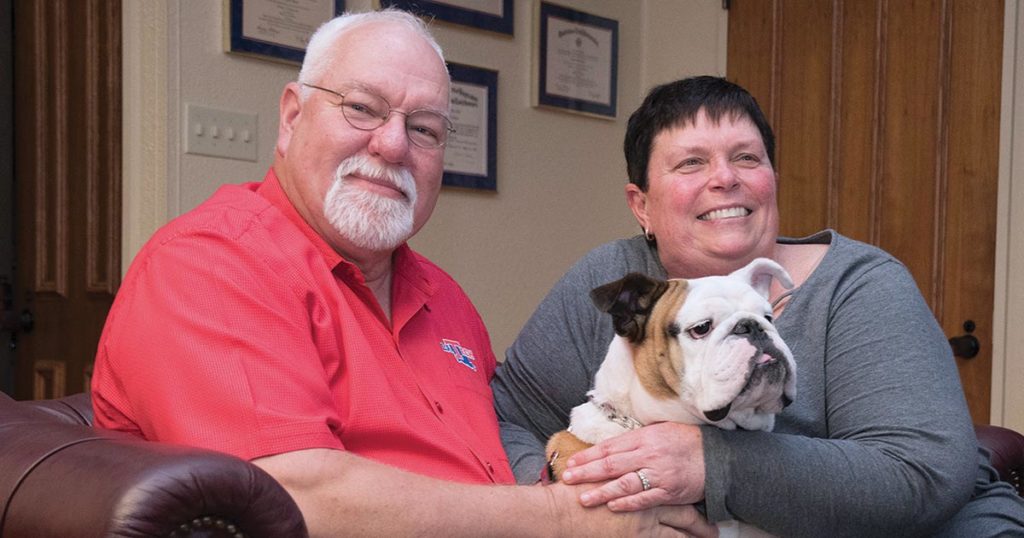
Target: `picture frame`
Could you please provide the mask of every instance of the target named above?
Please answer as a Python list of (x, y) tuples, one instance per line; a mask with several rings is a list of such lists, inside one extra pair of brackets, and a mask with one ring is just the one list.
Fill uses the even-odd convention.
[(536, 105), (570, 111), (613, 120), (617, 113), (618, 21), (602, 17), (542, 1), (539, 6), (537, 64)]
[(225, 19), (227, 26), (225, 33), (225, 47), (228, 52), (237, 53), (283, 62), (301, 64), (309, 38), (321, 24), (344, 12), (346, 0), (292, 0), (289, 4), (273, 0), (225, 0)]
[(382, 7), (396, 7), (421, 16), (431, 16), (443, 21), (509, 35), (514, 35), (514, 0), (379, 0)]
[(455, 187), (497, 192), (496, 172), (497, 158), (497, 95), (498, 71), (450, 62), (448, 66), (451, 77), (451, 118), (456, 132), (450, 135), (445, 151), (442, 185)]

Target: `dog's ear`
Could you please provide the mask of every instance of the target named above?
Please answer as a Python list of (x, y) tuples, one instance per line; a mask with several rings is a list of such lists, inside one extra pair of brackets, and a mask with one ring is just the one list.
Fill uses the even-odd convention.
[(651, 278), (639, 273), (630, 273), (621, 279), (591, 290), (590, 297), (599, 310), (611, 314), (615, 333), (637, 344), (643, 339), (645, 326), (653, 306), (668, 287), (667, 282)]
[(766, 258), (757, 258), (744, 267), (737, 270), (730, 274), (730, 276), (739, 278), (745, 281), (760, 294), (767, 299), (769, 296), (769, 291), (772, 278), (777, 279), (784, 288), (791, 289), (794, 285), (787, 271), (773, 260)]

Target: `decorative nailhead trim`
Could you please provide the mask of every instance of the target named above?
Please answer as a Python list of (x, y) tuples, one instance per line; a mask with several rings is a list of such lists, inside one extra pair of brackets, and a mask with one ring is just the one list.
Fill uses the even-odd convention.
[(175, 531), (171, 533), (170, 537), (185, 536), (190, 536), (196, 531), (201, 531), (213, 529), (218, 529), (224, 531), (224, 535), (234, 538), (246, 538), (246, 535), (238, 530), (237, 526), (222, 518), (210, 516), (198, 517), (187, 523), (183, 523)]

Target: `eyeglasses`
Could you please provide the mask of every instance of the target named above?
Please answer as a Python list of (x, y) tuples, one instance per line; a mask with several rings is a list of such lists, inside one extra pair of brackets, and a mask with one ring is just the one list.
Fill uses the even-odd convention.
[(422, 148), (433, 149), (442, 147), (446, 144), (449, 134), (455, 132), (449, 119), (440, 113), (425, 109), (419, 109), (408, 112), (404, 112), (391, 108), (390, 104), (381, 96), (361, 89), (353, 89), (344, 94), (333, 90), (306, 83), (299, 83), (304, 86), (329, 93), (341, 98), (340, 108), (344, 117), (352, 127), (365, 131), (372, 131), (383, 125), (389, 118), (391, 113), (398, 113), (404, 115), (407, 136), (413, 144)]

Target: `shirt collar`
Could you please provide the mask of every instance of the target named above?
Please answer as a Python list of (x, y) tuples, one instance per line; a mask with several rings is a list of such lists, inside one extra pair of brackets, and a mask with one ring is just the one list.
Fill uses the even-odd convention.
[(256, 191), (267, 200), (283, 214), (291, 223), (297, 227), (318, 250), (329, 267), (334, 268), (341, 263), (349, 263), (342, 258), (306, 221), (294, 206), (285, 193), (272, 167), (267, 173), (262, 183)]

